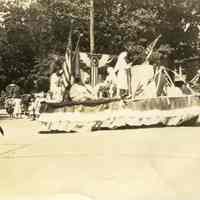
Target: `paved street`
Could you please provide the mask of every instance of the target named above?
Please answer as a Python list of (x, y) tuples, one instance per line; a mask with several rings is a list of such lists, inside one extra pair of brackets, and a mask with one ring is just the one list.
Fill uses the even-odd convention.
[(23, 119), (15, 120), (5, 119), (1, 119), (1, 124), (5, 131), (5, 136), (0, 136), (0, 195), (1, 199), (15, 200), (24, 200), (35, 199), (43, 200), (48, 199), (69, 200), (108, 200), (112, 199), (127, 200), (151, 200), (199, 199), (200, 195), (199, 187), (200, 183), (200, 136), (199, 127), (161, 128), (109, 131), (90, 133), (56, 134), (39, 134), (40, 126), (37, 122)]

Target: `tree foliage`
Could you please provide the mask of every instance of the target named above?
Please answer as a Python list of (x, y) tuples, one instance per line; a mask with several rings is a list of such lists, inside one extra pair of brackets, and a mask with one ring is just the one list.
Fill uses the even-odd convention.
[[(14, 81), (22, 87), (26, 92), (47, 88), (47, 85), (43, 88), (40, 86), (47, 84), (49, 73), (44, 73), (48, 67), (48, 55), (52, 53), (64, 54), (66, 47), (71, 20), (73, 19), (73, 30), (72, 39), (75, 45), (78, 33), (82, 33), (83, 36), (80, 42), (80, 50), (88, 52), (90, 47), (89, 42), (89, 1), (83, 0), (38, 0), (26, 8), (20, 5), (2, 2), (0, 13), (3, 13), (0, 23), (0, 89), (3, 89), (9, 82)], [(199, 0), (94, 0), (95, 6), (95, 53), (102, 53), (117, 54), (126, 49), (133, 49), (137, 46), (141, 46), (145, 49), (159, 34), (163, 34), (159, 44), (167, 44), (174, 48), (174, 57), (177, 59), (190, 57), (198, 54), (196, 45), (199, 38), (200, 6)]]

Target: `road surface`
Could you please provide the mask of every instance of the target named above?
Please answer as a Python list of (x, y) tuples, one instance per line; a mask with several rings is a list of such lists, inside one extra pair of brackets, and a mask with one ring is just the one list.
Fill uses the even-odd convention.
[(200, 136), (199, 127), (159, 128), (127, 130), (86, 133), (60, 134), (39, 134), (38, 132), (41, 128), (38, 122), (25, 119), (12, 120), (10, 119), (1, 119), (1, 124), (5, 132), (5, 136), (0, 136), (0, 199), (5, 200), (36, 200), (69, 200), (135, 200), (177, 200), (200, 199)]

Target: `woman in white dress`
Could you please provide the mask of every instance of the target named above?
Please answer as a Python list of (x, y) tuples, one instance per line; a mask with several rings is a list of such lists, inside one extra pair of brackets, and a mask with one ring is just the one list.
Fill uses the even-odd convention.
[(123, 90), (127, 92), (128, 92), (128, 87), (129, 89), (128, 82), (128, 70), (130, 67), (130, 65), (126, 62), (127, 52), (121, 52), (119, 56), (117, 62), (115, 66), (115, 71), (117, 74), (117, 95), (119, 98), (121, 90)]
[(50, 78), (50, 92), (52, 95), (52, 100), (60, 102), (61, 100), (62, 102), (63, 96), (63, 91), (62, 82), (62, 78), (59, 72), (60, 71), (53, 73)]
[(36, 98), (33, 96), (30, 101), (29, 108), (28, 107), (29, 115), (30, 120), (36, 120), (36, 105), (37, 101), (36, 103)]
[(22, 111), (21, 106), (21, 99), (19, 98), (15, 98), (14, 101), (14, 117), (17, 118), (21, 118)]
[(112, 67), (108, 67), (107, 70), (108, 76), (106, 77), (105, 84), (108, 84), (109, 86), (109, 96), (110, 98), (114, 97), (115, 91), (116, 86), (117, 88), (117, 79), (114, 69)]

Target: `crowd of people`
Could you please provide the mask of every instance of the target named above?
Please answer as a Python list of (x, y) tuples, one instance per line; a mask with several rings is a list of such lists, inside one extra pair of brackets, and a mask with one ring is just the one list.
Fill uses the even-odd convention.
[(41, 102), (46, 101), (46, 94), (44, 93), (37, 93), (39, 94), (27, 95), (22, 95), (11, 97), (7, 97), (5, 100), (4, 106), (6, 110), (10, 117), (11, 118), (20, 119), (25, 118), (29, 118), (30, 120), (34, 120), (38, 118), (40, 114), (41, 104)]

